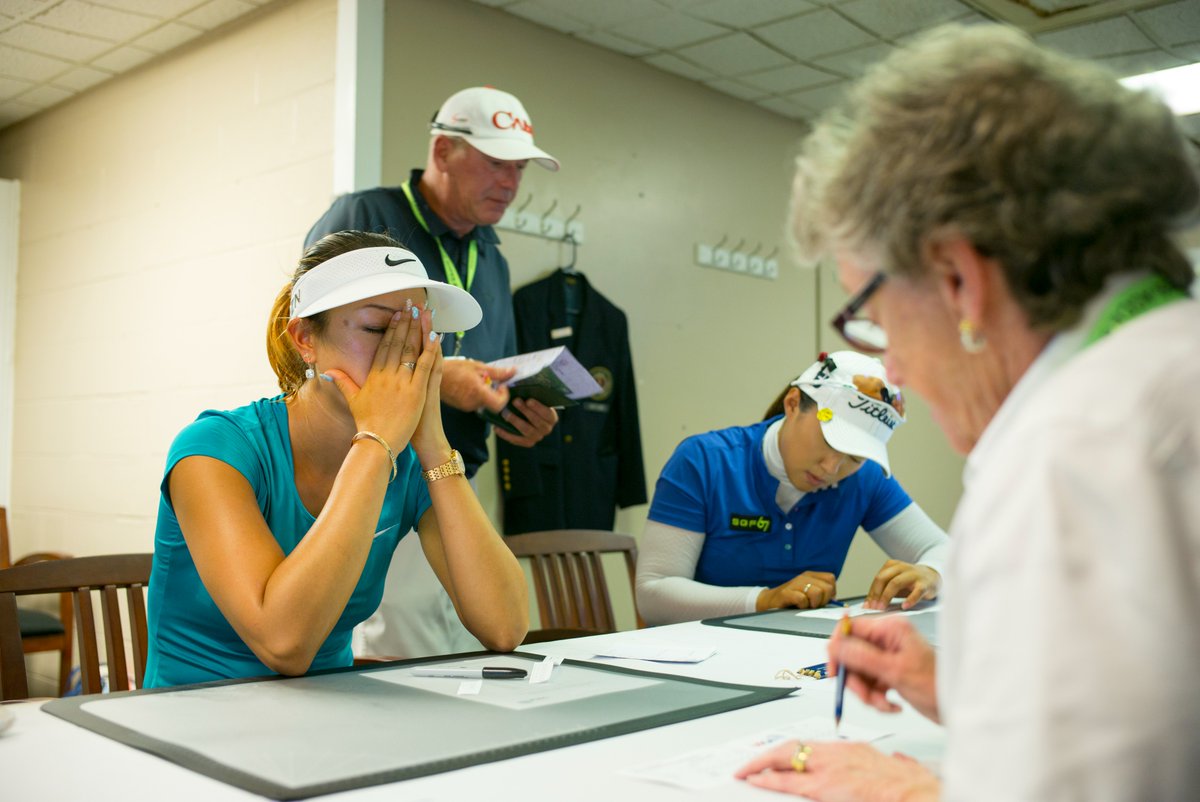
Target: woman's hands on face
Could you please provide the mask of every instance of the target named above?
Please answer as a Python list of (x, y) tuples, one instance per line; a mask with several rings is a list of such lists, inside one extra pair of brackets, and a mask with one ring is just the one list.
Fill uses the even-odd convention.
[(934, 569), (924, 565), (915, 565), (897, 560), (888, 560), (877, 574), (870, 587), (863, 606), (869, 609), (884, 610), (896, 596), (903, 596), (902, 609), (907, 610), (923, 600), (936, 598), (940, 589), (941, 577)]
[(757, 611), (787, 607), (795, 607), (801, 609), (814, 609), (823, 607), (835, 598), (836, 590), (835, 578), (833, 574), (825, 572), (807, 571), (774, 588), (767, 588), (760, 592), (756, 604)]
[[(393, 315), (376, 351), (369, 373), (360, 388), (344, 371), (333, 369), (326, 371), (346, 399), (358, 430), (374, 432), (386, 440), (396, 453), (411, 441), (429, 406), (430, 384), (436, 370), (440, 382), (441, 347), (439, 337), (430, 338), (432, 319), (430, 311), (413, 307), (397, 311)], [(433, 384), (434, 410), (437, 411), (437, 385)], [(436, 430), (441, 433), (440, 414), (438, 410)], [(427, 431), (425, 437), (434, 437), (433, 431)]]

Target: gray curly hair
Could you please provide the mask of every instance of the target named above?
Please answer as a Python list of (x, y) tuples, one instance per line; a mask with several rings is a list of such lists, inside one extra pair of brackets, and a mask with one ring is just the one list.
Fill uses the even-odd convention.
[(1110, 275), (1150, 269), (1181, 289), (1194, 279), (1191, 267), (1170, 236), (1194, 212), (1200, 199), (1194, 156), (1169, 110), (1150, 94), (1124, 88), (1105, 69), (1039, 48), (1019, 31), (996, 25), (941, 27), (876, 65), (837, 107), (828, 112), (802, 144), (794, 187), (792, 215), (794, 239), (802, 258), (815, 260), (841, 249), (876, 260), (890, 272), (916, 278), (926, 271), (923, 254), (933, 238), (948, 231), (966, 236), (980, 252), (1004, 265), (1008, 287), (1034, 327), (1056, 331), (1073, 325)]

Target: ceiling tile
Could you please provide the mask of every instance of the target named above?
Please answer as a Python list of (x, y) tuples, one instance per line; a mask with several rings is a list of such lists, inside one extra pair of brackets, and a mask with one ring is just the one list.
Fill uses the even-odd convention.
[(669, 14), (646, 18), (630, 23), (614, 26), (610, 32), (664, 49), (672, 49), (727, 33), (727, 29), (685, 15), (681, 13), (675, 12)]
[(782, 94), (813, 86), (838, 80), (837, 76), (800, 64), (793, 64), (785, 67), (739, 77), (742, 82), (774, 93)]
[(1135, 54), (1129, 54), (1096, 60), (1101, 64), (1112, 70), (1120, 77), (1142, 74), (1184, 65), (1188, 63), (1186, 60), (1161, 50), (1156, 49), (1151, 51)]
[(30, 116), (41, 110), (38, 107), (15, 100), (11, 100), (0, 103), (0, 127), (4, 127)]
[(550, 0), (550, 4), (556, 9), (583, 22), (590, 28), (604, 29), (644, 17), (655, 15), (663, 11), (663, 7), (655, 3), (644, 0), (604, 0), (600, 2), (593, 0)]
[(243, 0), (209, 0), (211, 1), (179, 17), (179, 21), (208, 30), (214, 29), (256, 8), (257, 7)]
[(71, 66), (68, 62), (0, 44), (0, 74), (12, 76), (18, 76), (36, 83), (46, 80), (64, 71)]
[(1171, 47), (1173, 52), (1193, 62), (1200, 62), (1200, 43), (1197, 44)]
[(797, 58), (807, 60), (817, 56), (849, 49), (876, 42), (875, 37), (828, 9), (824, 9), (787, 20), (756, 28), (754, 32), (763, 39)]
[(710, 87), (720, 92), (745, 100), (757, 100), (768, 94), (765, 90), (745, 84), (739, 81), (727, 79), (719, 79), (704, 82)]
[(733, 76), (783, 65), (791, 62), (788, 58), (745, 33), (737, 33), (703, 43), (682, 48), (676, 51), (679, 55), (693, 62), (701, 64), (722, 75)]
[(18, 97), (19, 101), (42, 108), (50, 107), (72, 96), (73, 92), (48, 85), (40, 85)]
[(971, 14), (971, 10), (956, 0), (857, 0), (840, 4), (837, 8), (845, 15), (867, 29), (885, 38), (891, 39), (901, 34), (932, 26)]
[(802, 91), (790, 94), (788, 98), (807, 108), (816, 114), (820, 114), (843, 98), (847, 89), (851, 85), (849, 81)]
[(586, 31), (575, 34), (576, 37), (592, 43), (624, 54), (636, 56), (644, 55), (652, 52), (653, 48), (645, 44), (634, 42), (624, 38), (601, 31)]
[(1163, 44), (1171, 45), (1200, 40), (1200, 3), (1195, 0), (1181, 0), (1177, 2), (1138, 12), (1134, 16), (1147, 30)]
[(1075, 57), (1093, 58), (1144, 51), (1155, 47), (1154, 43), (1150, 40), (1126, 17), (1118, 17), (1039, 35), (1034, 38), (1041, 44)]
[(690, 15), (735, 28), (743, 29), (793, 16), (799, 13), (815, 9), (817, 5), (806, 0), (700, 0), (689, 5), (685, 11)]
[(838, 73), (848, 77), (857, 77), (862, 75), (866, 69), (887, 57), (894, 48), (890, 45), (881, 43), (822, 57), (818, 60), (818, 66)]
[(67, 31), (88, 31), (91, 36), (118, 42), (133, 38), (155, 26), (159, 20), (151, 16), (136, 14), (86, 3), (79, 0), (64, 0), (34, 18), (35, 22), (50, 27), (54, 27)]
[(88, 60), (114, 47), (112, 42), (60, 31), (31, 23), (22, 23), (0, 33), (0, 42), (19, 46), (24, 49), (74, 62)]
[(110, 7), (157, 17), (161, 19), (171, 19), (205, 4), (208, 0), (153, 0), (149, 2), (145, 0), (91, 0), (102, 5)]
[(567, 33), (572, 33), (588, 29), (588, 24), (562, 11), (553, 2), (541, 2), (541, 0), (525, 0), (503, 9), (506, 11), (546, 27)]
[(57, 77), (53, 81), (54, 85), (75, 91), (80, 92), (106, 80), (113, 77), (111, 73), (80, 65)]
[(671, 54), (658, 54), (645, 57), (644, 61), (666, 71), (688, 78), (699, 81), (712, 80), (715, 76), (711, 72), (690, 63)]
[(93, 60), (92, 65), (116, 73), (132, 69), (157, 55), (151, 51), (125, 45)]
[(36, 15), (47, 10), (47, 5), (46, 0), (4, 0), (4, 14), (21, 19)]
[(163, 53), (181, 45), (203, 33), (205, 31), (195, 27), (175, 22), (168, 22), (163, 25), (138, 38), (132, 44), (159, 53)]
[(35, 85), (31, 82), (20, 80), (6, 76), (0, 76), (0, 101), (7, 100), (26, 91)]
[(789, 99), (778, 97), (770, 97), (757, 101), (757, 105), (782, 115), (791, 119), (802, 120), (806, 119), (809, 115), (808, 110)]

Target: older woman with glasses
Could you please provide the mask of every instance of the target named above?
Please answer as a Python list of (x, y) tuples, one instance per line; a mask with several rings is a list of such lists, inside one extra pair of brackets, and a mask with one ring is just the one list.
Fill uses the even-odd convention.
[(1200, 655), (1200, 519), (1200, 310), (1187, 294), (1194, 272), (1171, 238), (1171, 229), (1194, 216), (1200, 195), (1194, 159), (1169, 110), (1153, 96), (1124, 88), (1101, 69), (1042, 50), (1011, 28), (980, 26), (941, 30), (888, 57), (807, 138), (798, 165), (793, 214), (798, 242), (809, 255), (832, 255), (853, 302), (835, 323), (858, 348), (885, 349), (889, 377), (926, 397), (949, 440), (968, 457), (963, 497), (953, 522), (937, 654), (899, 617), (858, 618), (830, 643), (831, 668), (847, 667), (847, 687), (880, 711), (897, 710), (890, 690), (945, 727), (947, 748), (938, 774), (918, 763), (850, 742), (792, 744), (756, 759), (738, 773), (757, 785), (818, 799), (1127, 800), (1196, 799), (1200, 791), (1200, 701), (1194, 677)]
[(691, 436), (681, 443), (662, 471), (639, 546), (636, 592), (639, 612), (649, 624), (662, 624), (787, 607), (818, 608), (837, 598), (836, 581), (858, 528), (863, 526), (890, 557), (874, 577), (865, 605), (882, 610), (898, 596), (904, 609), (937, 596), (948, 537), (907, 494), (891, 474), (886, 447), (895, 429), (904, 423), (904, 403), (898, 388), (888, 383), (880, 360), (845, 350), (821, 357), (778, 395), (762, 422)]

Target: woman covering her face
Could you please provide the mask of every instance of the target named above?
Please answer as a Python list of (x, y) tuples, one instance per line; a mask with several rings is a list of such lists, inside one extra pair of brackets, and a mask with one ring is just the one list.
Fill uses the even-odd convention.
[(848, 668), (847, 687), (878, 710), (895, 710), (891, 689), (946, 729), (946, 748), (938, 775), (916, 762), (850, 743), (793, 744), (752, 761), (739, 774), (756, 784), (818, 799), (1195, 800), (1200, 792), (1200, 699), (1194, 678), (1200, 652), (1200, 312), (1188, 293), (1194, 270), (1172, 239), (1172, 229), (1195, 219), (1199, 194), (1194, 151), (1161, 100), (1123, 87), (1101, 68), (1045, 51), (1011, 28), (978, 26), (940, 30), (887, 58), (816, 126), (799, 158), (794, 205), (797, 238), (806, 253), (836, 258), (841, 283), (855, 298), (835, 323), (859, 349), (885, 350), (888, 375), (927, 399), (942, 430), (967, 460), (963, 495), (952, 525), (937, 654), (899, 617), (858, 618), (830, 643), (831, 669)]
[(870, 587), (866, 606), (882, 608), (899, 596), (905, 609), (937, 595), (947, 538), (892, 477), (885, 444), (905, 420), (900, 389), (888, 383), (880, 360), (845, 350), (820, 357), (778, 397), (761, 423), (695, 435), (682, 442), (661, 472), (639, 548), (637, 598), (639, 613), (652, 625), (787, 607), (818, 608), (836, 598), (836, 580), (858, 527), (863, 526), (890, 556)]
[(170, 448), (162, 486), (148, 605), (149, 647), (145, 686), (156, 687), (275, 673), (291, 675), (352, 664), (351, 629), (378, 608), (387, 568), (398, 541), (415, 528), (424, 552), (467, 628), (491, 650), (512, 650), (529, 627), (524, 573), (483, 512), (441, 427), (438, 390), (442, 369), (441, 332), (467, 330), (480, 321), (480, 306), (463, 290), (429, 279), (417, 257), (384, 235), (340, 231), (313, 244), (276, 300), (267, 334), (268, 355), (283, 394), (228, 411), (207, 411), (182, 431)]

